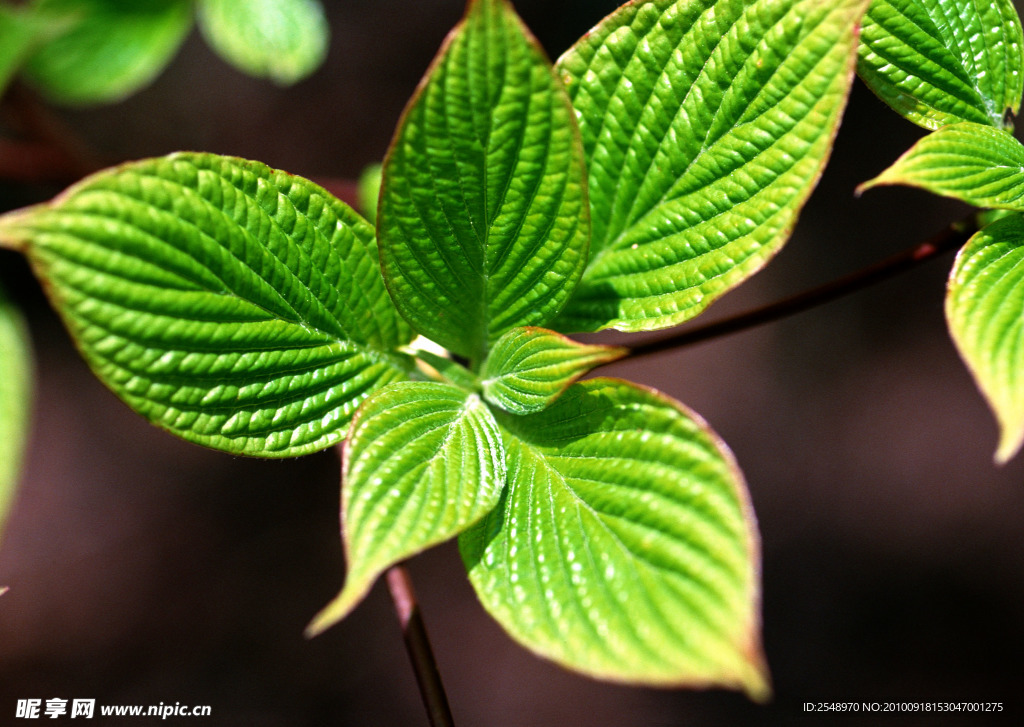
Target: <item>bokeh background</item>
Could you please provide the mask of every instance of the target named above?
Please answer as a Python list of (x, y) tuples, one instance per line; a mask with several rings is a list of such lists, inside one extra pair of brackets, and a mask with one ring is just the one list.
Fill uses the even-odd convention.
[[(1019, 723), (1024, 713), (1024, 456), (999, 469), (992, 464), (997, 427), (945, 333), (942, 305), (949, 255), (886, 283), (772, 325), (602, 370), (659, 388), (700, 412), (732, 447), (746, 475), (763, 534), (764, 640), (776, 696), (764, 707), (728, 691), (666, 691), (603, 684), (565, 672), (518, 647), (485, 615), (468, 585), (455, 547), (443, 546), (412, 561), (411, 568), (458, 724), (519, 727), (716, 726), (823, 724), (973, 725)], [(209, 704), (214, 712), (203, 724), (263, 726), (382, 726), (427, 724), (389, 601), (381, 585), (349, 619), (311, 642), (301, 630), (343, 582), (344, 566), (338, 531), (338, 458), (333, 451), (283, 463), (234, 458), (180, 442), (139, 419), (89, 374), (19, 256), (0, 251), (0, 276), (27, 313), (36, 349), (38, 386), (29, 459), (0, 554), (0, 582), (12, 588), (0, 601), (0, 724), (12, 723), (17, 698), (95, 698), (100, 704)], [(333, 36), (327, 64), (311, 78), (286, 90), (242, 76), (214, 57), (196, 34), (152, 87), (115, 107), (54, 112), (99, 157), (110, 163), (188, 148), (245, 156), (319, 180), (351, 179), (383, 155), (401, 110), (448, 29), (462, 13), (461, 0), (327, 0)], [(888, 110), (857, 82), (829, 167), (787, 247), (762, 273), (712, 307), (697, 323), (771, 302), (909, 247), (965, 214), (965, 207), (894, 187), (854, 198), (855, 185), (877, 174), (923, 133)], [(553, 57), (616, 5), (613, 0), (520, 0), (516, 6)], [(807, 716), (803, 701), (1003, 701), (1003, 715)], [(50, 197), (57, 187), (0, 184), (0, 203), (5, 209)]]

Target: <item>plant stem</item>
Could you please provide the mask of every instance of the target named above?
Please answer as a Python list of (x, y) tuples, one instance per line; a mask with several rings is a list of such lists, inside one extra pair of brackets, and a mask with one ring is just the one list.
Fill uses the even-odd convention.
[(958, 249), (979, 229), (977, 216), (973, 214), (911, 248), (838, 279), (765, 306), (699, 327), (691, 328), (669, 336), (632, 347), (627, 355), (620, 360), (636, 358), (694, 344), (751, 328), (811, 309), (895, 276), (942, 254)]
[(409, 573), (403, 565), (395, 565), (386, 572), (386, 580), (402, 630), (407, 652), (410, 658), (431, 727), (455, 727), (446, 695), (415, 595)]
[(13, 83), (3, 98), (5, 111), (23, 139), (19, 140), (0, 139), (0, 178), (21, 182), (70, 184), (103, 167), (103, 161), (33, 94), (30, 90), (18, 83)]

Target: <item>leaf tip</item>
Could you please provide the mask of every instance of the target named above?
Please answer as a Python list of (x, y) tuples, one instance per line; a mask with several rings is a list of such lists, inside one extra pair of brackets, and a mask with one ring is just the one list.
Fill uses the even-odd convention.
[(1012, 428), (1003, 425), (999, 444), (994, 457), (995, 464), (999, 466), (1003, 466), (1007, 464), (1019, 453), (1024, 442), (1024, 425)]
[(35, 206), (12, 211), (6, 214), (0, 215), (0, 249), (4, 248), (24, 253), (28, 246), (30, 236), (27, 230), (19, 222), (25, 218), (30, 217)]
[(854, 195), (856, 198), (860, 198), (865, 192), (878, 186), (886, 185), (890, 183), (885, 177), (885, 172), (873, 178), (862, 183), (855, 188)]
[(362, 601), (374, 579), (365, 579), (353, 580), (350, 574), (345, 585), (336, 597), (329, 603), (313, 618), (304, 631), (305, 638), (311, 639), (321, 634), (347, 617), (356, 606)]
[(765, 704), (772, 700), (773, 693), (770, 675), (763, 652), (760, 646), (752, 646), (747, 650), (746, 659), (747, 671), (741, 675), (740, 684), (745, 694), (753, 701), (759, 704)]

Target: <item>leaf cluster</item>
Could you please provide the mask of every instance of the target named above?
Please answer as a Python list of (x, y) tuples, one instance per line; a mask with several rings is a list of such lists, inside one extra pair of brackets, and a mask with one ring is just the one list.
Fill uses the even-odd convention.
[[(231, 453), (268, 457), (297, 456), (343, 443), (342, 533), (349, 566), (345, 586), (308, 628), (317, 634), (351, 612), (387, 567), (456, 536), (471, 583), (484, 606), (518, 642), (563, 665), (605, 679), (659, 685), (725, 685), (765, 697), (769, 683), (760, 644), (758, 535), (744, 480), (727, 447), (697, 414), (656, 391), (613, 378), (578, 379), (627, 350), (576, 343), (566, 334), (607, 329), (654, 331), (691, 319), (764, 266), (785, 243), (828, 158), (856, 68), (876, 93), (904, 116), (934, 132), (868, 185), (909, 183), (986, 207), (1024, 211), (1024, 151), (1003, 126), (1019, 109), (1024, 66), (1020, 21), (1008, 0), (987, 5), (944, 0), (777, 0), (646, 0), (623, 4), (552, 64), (506, 0), (471, 0), (406, 108), (382, 166), (361, 184), (372, 222), (313, 183), (253, 161), (193, 152), (134, 162), (87, 177), (50, 202), (0, 217), (0, 244), (24, 252), (96, 375), (142, 416), (182, 438)], [(1004, 423), (1000, 459), (1013, 455), (1024, 436), (1020, 276), (1024, 222), (1016, 212), (987, 226), (960, 252), (946, 300), (953, 334)], [(214, 39), (228, 55), (253, 45), (229, 12), (240, 4), (203, 0), (197, 7), (212, 39), (231, 28), (240, 44)], [(138, 8), (178, 7), (155, 0)]]
[(326, 54), (329, 31), (319, 0), (75, 0), (41, 0), (15, 5), (0, 1), (0, 93), (17, 72), (52, 100), (66, 104), (81, 105), (119, 101), (149, 84), (171, 61), (195, 22), (216, 54), (241, 71), (285, 85), (295, 83), (316, 69)]
[(1002, 432), (995, 459), (1002, 463), (1015, 456), (1024, 441), (1024, 324), (1024, 217), (1024, 146), (1012, 136), (1013, 121), (1020, 108), (1024, 79), (1024, 42), (1020, 20), (1011, 0), (980, 4), (945, 0), (874, 0), (866, 16), (857, 69), (872, 90), (904, 117), (931, 131), (886, 170), (859, 189), (898, 184), (915, 187), (985, 209), (1010, 212), (985, 225), (959, 252), (949, 279), (945, 303), (947, 320), (954, 342), (996, 414)]

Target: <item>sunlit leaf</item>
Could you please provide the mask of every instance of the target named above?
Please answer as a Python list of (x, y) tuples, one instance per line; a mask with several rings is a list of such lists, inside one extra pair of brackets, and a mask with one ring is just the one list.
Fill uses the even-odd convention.
[(920, 188), (936, 194), (954, 198), (976, 206), (1024, 210), (1024, 146), (1004, 130), (974, 123), (964, 122), (943, 127), (920, 140), (895, 163), (876, 178), (860, 186), (860, 191), (881, 185), (906, 185)]
[(148, 85), (164, 68), (177, 51), (192, 25), (192, 4), (189, 0), (41, 0), (39, 8), (55, 17), (60, 14), (77, 20), (70, 30), (38, 50), (27, 64), (27, 72), (32, 81), (48, 96), (57, 101), (70, 104), (86, 104), (118, 101)]
[(1024, 294), (1024, 219), (1016, 214), (998, 220), (976, 234), (959, 253), (950, 277), (946, 300), (946, 314), (952, 336), (961, 354), (998, 419), (1001, 432), (996, 460), (1005, 463), (1018, 452), (1024, 439)]
[(449, 37), (405, 113), (384, 165), (384, 178), (378, 222), (385, 276), (397, 306), (421, 333), (474, 362), (481, 361), (489, 344), (515, 325), (543, 325), (561, 308), (582, 271), (587, 249), (588, 222), (582, 153), (569, 102), (538, 46), (505, 0), (472, 0), (466, 16)]
[(31, 387), (31, 366), (28, 337), (19, 314), (6, 298), (0, 288), (0, 537), (2, 535), (6, 518), (13, 501), (27, 438)]
[(586, 674), (617, 681), (662, 685), (711, 685), (741, 687), (759, 699), (768, 692), (758, 624), (758, 550), (756, 529), (742, 478), (727, 450), (702, 421), (676, 403), (651, 391), (612, 379), (591, 379), (569, 388), (549, 409), (527, 416), (499, 415), (507, 452), (508, 480), (501, 504), (477, 526), (460, 537), (460, 545), (474, 588), (485, 607), (515, 639), (539, 654)]
[(547, 407), (577, 378), (596, 366), (612, 361), (626, 354), (628, 349), (617, 347), (580, 344), (559, 334), (542, 328), (526, 327), (511, 330), (496, 342), (481, 372), (482, 387), (487, 400), (512, 413), (525, 414), (539, 411)]
[(48, 203), (0, 218), (0, 240), (22, 245), (81, 350), (99, 377), (141, 414), (183, 438), (226, 451), (265, 456), (294, 456), (340, 442), (354, 409), (374, 389), (406, 377), (408, 363), (390, 350), (409, 342), (412, 334), (390, 302), (380, 274), (372, 227), (348, 207), (307, 180), (243, 160), (200, 154), (178, 154), (123, 166), (94, 175)]
[(1015, 113), (1019, 110), (1024, 79), (1024, 42), (1019, 19), (1012, 0), (873, 0), (864, 21), (859, 52), (858, 74), (875, 93), (901, 115), (919, 125), (933, 130), (947, 124), (968, 121), (1002, 127), (1008, 110)]
[(582, 281), (554, 328), (565, 331), (598, 329), (647, 330), (671, 326), (697, 315), (714, 300), (761, 268), (784, 244), (826, 161), (849, 90), (856, 53), (856, 30), (866, 0), (754, 0), (654, 0), (625, 4), (582, 39), (556, 64), (577, 110), (588, 164), (593, 231), (590, 260)]
[(343, 591), (316, 617), (308, 632), (317, 634), (345, 616), (364, 596), (378, 576), (391, 565), (462, 532), (494, 508), (505, 482), (505, 465), (500, 433), (491, 413), (478, 396), (444, 384), (428, 382), (396, 383), (371, 396), (357, 413), (345, 449), (342, 497), (342, 526), (349, 566)]
[(329, 39), (329, 28), (320, 3), (315, 0), (198, 0), (197, 9), (200, 29), (211, 46), (226, 60), (250, 75), (269, 78), (282, 85), (295, 83), (316, 70), (325, 58)]

